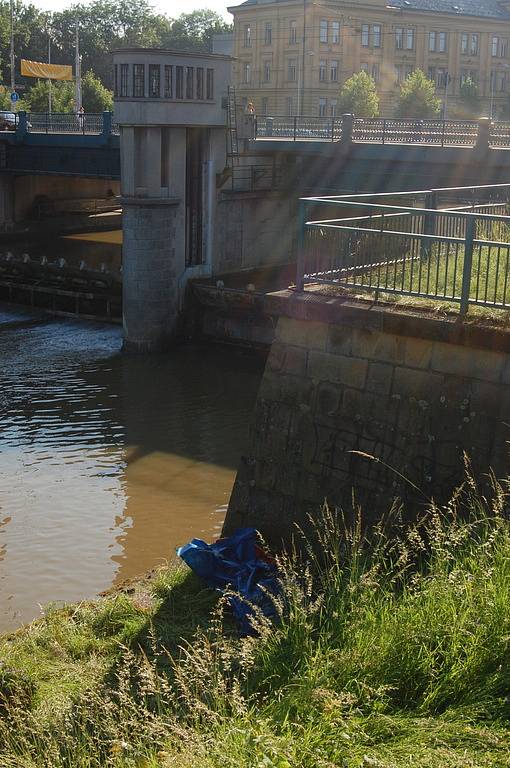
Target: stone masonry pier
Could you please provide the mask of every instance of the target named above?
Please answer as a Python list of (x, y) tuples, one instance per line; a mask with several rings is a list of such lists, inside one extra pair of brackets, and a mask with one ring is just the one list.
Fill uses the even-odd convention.
[(290, 537), (295, 523), (306, 524), (307, 513), (316, 514), (324, 500), (351, 508), (353, 486), (367, 522), (375, 521), (395, 498), (402, 498), (411, 510), (433, 497), (441, 503), (464, 475), (464, 452), (470, 457), (477, 477), (481, 477), (491, 469), (500, 477), (508, 471), (508, 441), (510, 434), (510, 331), (442, 317), (423, 312), (381, 307), (315, 292), (297, 293), (290, 290), (266, 296), (266, 312), (278, 318), (276, 332), (257, 400), (248, 455), (241, 459), (225, 525), (227, 533), (242, 525), (255, 525), (274, 545)]

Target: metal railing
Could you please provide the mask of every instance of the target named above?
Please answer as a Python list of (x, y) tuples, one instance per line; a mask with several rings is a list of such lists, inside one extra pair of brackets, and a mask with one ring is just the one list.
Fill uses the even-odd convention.
[(232, 191), (256, 192), (261, 191), (269, 191), (280, 187), (282, 175), (280, 166), (274, 157), (272, 164), (268, 164), (236, 165), (231, 168), (230, 185)]
[[(354, 118), (350, 115), (339, 117), (327, 117), (305, 116), (294, 117), (276, 116), (257, 116), (255, 123), (255, 138), (259, 140), (285, 138), (293, 141), (312, 140), (335, 141), (348, 141), (384, 144), (413, 144), (417, 143), (436, 146), (457, 146), (474, 147), (480, 137), (480, 121), (472, 120), (447, 120), (371, 118)], [(484, 140), (492, 147), (510, 147), (510, 122), (491, 122)]]
[(30, 133), (87, 134), (100, 134), (103, 130), (103, 114), (91, 114), (59, 113), (27, 113), (27, 128)]
[(353, 141), (388, 144), (401, 143), (421, 143), (442, 146), (475, 146), (478, 134), (478, 123), (474, 121), (468, 121), (405, 119), (355, 119), (352, 134)]
[(503, 309), (510, 309), (510, 184), (406, 192), (301, 199), (301, 221), (296, 284), (297, 290), (304, 290), (307, 284), (323, 284), (380, 294), (393, 294), (458, 303), (463, 314), (471, 304)]
[(341, 138), (342, 128), (342, 117), (312, 117), (302, 116), (298, 117), (266, 116), (257, 116), (255, 126), (255, 138), (288, 138), (294, 140), (319, 139), (333, 141)]

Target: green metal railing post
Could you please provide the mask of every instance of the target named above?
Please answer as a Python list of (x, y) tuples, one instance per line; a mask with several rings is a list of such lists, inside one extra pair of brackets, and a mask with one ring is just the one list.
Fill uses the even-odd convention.
[[(436, 214), (428, 213), (423, 216), (423, 234), (432, 235), (436, 234)], [(427, 261), (430, 257), (432, 249), (432, 241), (428, 239), (421, 239), (420, 255), (421, 261)], [(435, 192), (431, 191), (426, 194), (424, 206), (428, 209), (437, 209), (437, 196)]]
[(468, 310), (469, 304), (473, 251), (473, 242), (475, 237), (476, 225), (476, 221), (475, 217), (471, 215), (466, 217), (466, 225), (464, 251), (464, 258), (461, 295), (460, 308), (460, 314), (466, 314)]
[(298, 227), (297, 252), (296, 275), (296, 290), (300, 292), (304, 291), (304, 269), (305, 265), (304, 252), (305, 235), (306, 213), (306, 200), (300, 199), (299, 204)]

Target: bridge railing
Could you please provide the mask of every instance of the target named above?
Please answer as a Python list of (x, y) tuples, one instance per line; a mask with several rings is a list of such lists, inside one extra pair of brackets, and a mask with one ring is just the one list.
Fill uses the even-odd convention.
[[(17, 114), (17, 128), (24, 126), (26, 131), (31, 133), (99, 135), (105, 133), (118, 133), (118, 127), (112, 120), (112, 112), (78, 114), (74, 113), (44, 113), (30, 112)], [(26, 120), (21, 120), (22, 116), (26, 116)]]
[(438, 146), (458, 146), (473, 147), (479, 143), (480, 139), (495, 147), (510, 147), (510, 122), (492, 122), (487, 119), (475, 120), (449, 120), (374, 118), (354, 118), (351, 114), (338, 117), (294, 116), (257, 116), (255, 123), (255, 138), (259, 140), (270, 139), (286, 139), (294, 141), (317, 140), (376, 143), (381, 144), (413, 144), (417, 143)]
[(301, 200), (301, 220), (296, 284), (297, 290), (305, 290), (309, 284), (322, 284), (361, 293), (404, 296), (460, 305), (460, 313), (465, 313), (472, 304), (499, 309), (510, 309), (510, 184), (408, 192), (308, 198)]

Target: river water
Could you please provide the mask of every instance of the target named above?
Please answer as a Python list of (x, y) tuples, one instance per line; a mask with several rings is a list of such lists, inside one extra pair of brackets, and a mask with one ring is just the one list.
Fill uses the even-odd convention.
[(174, 557), (175, 547), (195, 536), (210, 540), (219, 535), (240, 455), (246, 447), (250, 417), (262, 371), (262, 360), (249, 354), (214, 345), (182, 346), (170, 354), (141, 357), (121, 355), (121, 329), (114, 326), (44, 317), (0, 305), (0, 631), (7, 631), (37, 616), (46, 603), (85, 599)]

